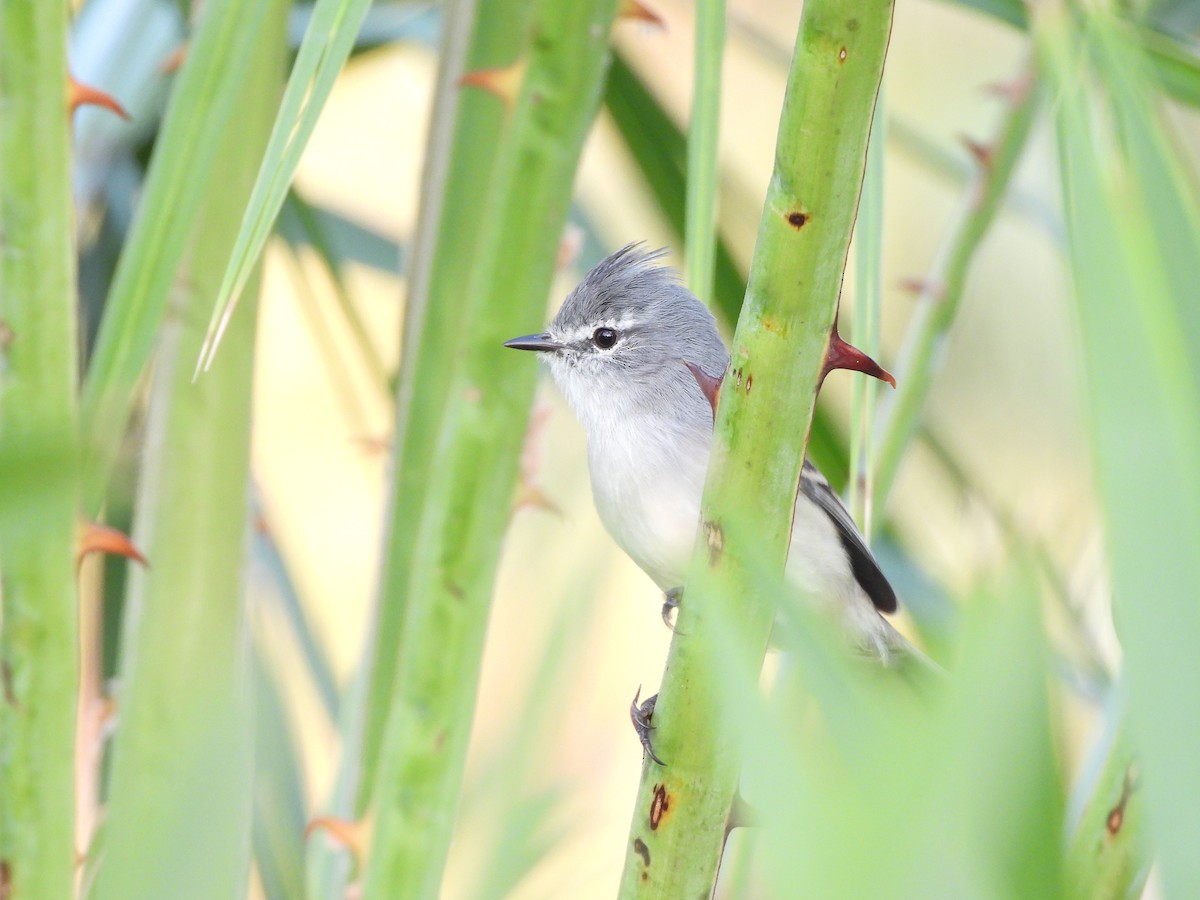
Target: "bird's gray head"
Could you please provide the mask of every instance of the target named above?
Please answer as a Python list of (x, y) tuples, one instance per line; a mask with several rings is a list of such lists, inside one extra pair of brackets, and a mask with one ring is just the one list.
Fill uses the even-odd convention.
[(657, 413), (711, 421), (711, 408), (686, 364), (693, 363), (714, 377), (722, 374), (729, 359), (711, 313), (680, 281), (675, 271), (658, 263), (664, 251), (647, 252), (640, 244), (630, 244), (601, 261), (574, 289), (544, 333), (512, 339), (504, 345), (512, 348), (540, 351), (557, 384), (589, 432), (595, 424), (624, 414)]

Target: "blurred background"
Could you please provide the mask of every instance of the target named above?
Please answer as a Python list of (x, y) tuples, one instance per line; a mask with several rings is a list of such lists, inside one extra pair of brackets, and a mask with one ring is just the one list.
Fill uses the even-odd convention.
[[(378, 2), (309, 142), (265, 261), (253, 381), (252, 471), (257, 522), (248, 583), (256, 652), (270, 696), (259, 705), (264, 784), (296, 779), (300, 799), (285, 830), (325, 813), (344, 759), (338, 707), (352, 690), (370, 639), (386, 511), (394, 391), (405, 315), (406, 266), (417, 224), (443, 13), (435, 4)], [(900, 624), (935, 656), (946, 650), (965, 599), (1009, 566), (1015, 552), (1035, 556), (1044, 584), (1042, 612), (1058, 673), (1052, 702), (1062, 779), (1070, 785), (1104, 723), (1100, 701), (1120, 657), (1111, 622), (1109, 575), (1091, 457), (1052, 120), (1040, 106), (1000, 209), (970, 263), (960, 306), (942, 347), (924, 414), (884, 507), (874, 510), (878, 552), (906, 607)], [(548, 380), (541, 378), (522, 461), (523, 485), (504, 544), (489, 625), (463, 792), (441, 896), (610, 897), (616, 891), (643, 757), (627, 716), (631, 698), (656, 691), (671, 635), (659, 619), (659, 591), (607, 537), (591, 504), (583, 433)], [(896, 9), (881, 106), (885, 142), (879, 362), (903, 379), (897, 362), (922, 303), (935, 302), (943, 258), (978, 197), (979, 153), (999, 134), (1034, 66), (1030, 36), (971, 4), (901, 0)], [(93, 315), (104, 295), (167, 89), (159, 67), (184, 37), (184, 21), (173, 3), (151, 4), (134, 42), (102, 0), (90, 0), (75, 25), (70, 61), (77, 77), (112, 91), (132, 114), (128, 124), (92, 108), (79, 111), (75, 128), (82, 295)], [(742, 278), (749, 269), (801, 4), (779, 0), (729, 0), (719, 139), (719, 231)], [(682, 267), (680, 238), (652, 188), (653, 174), (627, 138), (629, 127), (660, 139), (655, 125), (620, 120), (606, 103), (586, 141), (553, 290), (524, 332), (538, 331), (590, 265), (631, 240), (670, 248), (670, 262)], [(633, 75), (677, 126), (685, 129), (691, 100), (694, 9), (688, 2), (652, 0), (661, 24), (620, 20), (615, 28), (616, 65)], [(813, 449), (819, 463), (844, 484), (853, 374), (834, 373), (820, 396), (820, 414), (835, 439)], [(1169, 138), (1196, 173), (1200, 161), (1200, 119), (1193, 105), (1164, 101)], [(1159, 4), (1163, 25), (1195, 49), (1200, 16), (1194, 3)], [(288, 889), (258, 861), (251, 896), (288, 896)], [(855, 282), (848, 276), (840, 310), (844, 336), (855, 320)], [(124, 564), (108, 562), (104, 593), (119, 596)], [(91, 625), (114, 642), (112, 603)], [(303, 33), (307, 6), (291, 12), (293, 41)], [(533, 360), (512, 353), (511, 367), (531, 367)], [(347, 858), (351, 851), (332, 841), (327, 852)]]

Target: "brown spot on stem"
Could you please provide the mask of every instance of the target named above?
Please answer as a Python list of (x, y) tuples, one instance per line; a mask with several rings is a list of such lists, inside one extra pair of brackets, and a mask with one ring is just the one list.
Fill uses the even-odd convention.
[(1132, 764), (1126, 771), (1120, 796), (1116, 805), (1108, 814), (1106, 818), (1106, 828), (1110, 837), (1115, 838), (1123, 826), (1127, 804), (1132, 793), (1136, 786), (1136, 774)]
[(657, 830), (663, 819), (668, 814), (670, 807), (670, 797), (664, 785), (656, 784), (653, 789), (653, 795), (649, 815), (649, 822), (652, 830)]
[(846, 27), (848, 31), (853, 32), (857, 30), (859, 26), (857, 19), (853, 18), (849, 18), (846, 23)]
[(1110, 835), (1115, 837), (1119, 831), (1123, 823), (1124, 813), (1124, 806), (1118, 806), (1109, 812), (1106, 822), (1107, 829)]
[(843, 46), (839, 50), (838, 57), (839, 63), (844, 63), (847, 58), (847, 48)]
[(746, 394), (749, 395), (752, 385), (752, 375), (747, 375), (745, 385)]
[(0, 665), (0, 681), (2, 684), (3, 695), (6, 703), (15, 709), (20, 710), (21, 706), (17, 699), (14, 687), (12, 669), (10, 663), (5, 659)]
[(0, 859), (0, 900), (8, 900), (12, 895), (12, 876), (10, 863), (5, 859)]
[(724, 540), (723, 529), (718, 523), (714, 522), (704, 521), (704, 527), (707, 544), (709, 551), (709, 562), (710, 566), (715, 566), (719, 560), (723, 552), (724, 546)]
[(0, 351), (6, 351), (11, 345), (15, 338), (15, 334), (9, 324), (5, 320), (0, 320)]
[(633, 844), (633, 848), (635, 852), (642, 860), (645, 867), (651, 866), (651, 857), (647, 844), (640, 838), (635, 838)]
[(787, 220), (794, 228), (799, 229), (805, 225), (809, 219), (809, 214), (801, 211), (792, 211), (787, 216)]

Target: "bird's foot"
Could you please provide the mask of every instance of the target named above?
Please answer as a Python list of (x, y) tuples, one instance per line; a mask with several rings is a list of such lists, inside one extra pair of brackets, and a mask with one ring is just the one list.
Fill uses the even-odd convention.
[(673, 631), (675, 630), (672, 615), (677, 612), (682, 599), (683, 587), (676, 587), (665, 592), (661, 613), (665, 625)]
[(639, 705), (640, 691), (640, 685), (630, 706), (630, 717), (645, 754), (658, 765), (665, 766), (664, 762), (656, 755), (652, 746), (650, 734), (653, 729), (651, 722), (658, 694), (653, 695)]

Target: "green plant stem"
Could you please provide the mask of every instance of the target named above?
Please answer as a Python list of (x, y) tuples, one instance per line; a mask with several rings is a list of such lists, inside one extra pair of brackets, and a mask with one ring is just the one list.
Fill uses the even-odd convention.
[(465, 72), (500, 67), (515, 61), (526, 39), (532, 0), (458, 0), (447, 7), (434, 112), (427, 148), (420, 221), (412, 252), (397, 391), (390, 515), (369, 656), (362, 735), (347, 735), (348, 743), (361, 745), (361, 752), (347, 758), (360, 767), (353, 810), (339, 810), (344, 814), (361, 815), (366, 808), (376, 776), (393, 691), (421, 515), (427, 501), (428, 474), (437, 464), (439, 431), (449, 406), (452, 376), (462, 362), (458, 346), (472, 301), (469, 282), (471, 269), (464, 261), (474, 259), (487, 229), (477, 206), (488, 195), (506, 117), (504, 104), (482, 90), (461, 88), (458, 81)]
[(871, 504), (876, 510), (883, 509), (903, 457), (920, 422), (926, 400), (943, 357), (945, 344), (962, 302), (970, 266), (1001, 205), (1012, 176), (1024, 150), (1038, 104), (1037, 84), (1025, 83), (1009, 109), (992, 144), (987, 149), (988, 158), (978, 166), (976, 177), (965, 193), (958, 221), (950, 232), (932, 269), (918, 284), (918, 307), (894, 371), (898, 389), (883, 396), (875, 426), (877, 446)]
[[(78, 653), (74, 554), (78, 485), (76, 450), (77, 321), (66, 82), (67, 5), (33, 0), (0, 0), (0, 455), (6, 463), (0, 535), (0, 896), (19, 898), (71, 897), (75, 870), (74, 823), (74, 759)], [(24, 503), (20, 497), (30, 484), (37, 486)]]
[(725, 29), (725, 0), (701, 0), (696, 5), (695, 51), (692, 105), (687, 146), (687, 169), (685, 249), (687, 282), (693, 293), (711, 305), (715, 266), (717, 197), (719, 191), (718, 140), (720, 112), (721, 72)]
[(249, 521), (249, 464), (257, 279), (228, 332), (226, 352), (206, 376), (193, 384), (192, 367), (204, 336), (205, 317), (219, 289), (222, 261), (227, 258), (267, 140), (267, 126), (280, 96), (286, 51), (286, 0), (271, 0), (232, 108), (237, 126), (226, 131), (213, 171), (221, 191), (210, 192), (197, 220), (187, 260), (187, 287), (176, 292), (177, 314), (168, 317), (155, 373), (135, 518), (135, 538), (152, 563), (131, 576), (122, 641), (119, 710), (98, 873), (93, 898), (166, 897), (199, 898), (244, 896), (249, 880), (253, 758), (250, 660), (243, 583)]
[[(884, 201), (884, 150), (886, 143), (886, 112), (885, 93), (882, 86), (873, 121), (861, 202), (855, 228), (855, 298), (851, 337), (851, 343), (872, 358), (878, 358), (880, 335)], [(850, 511), (864, 534), (871, 535), (872, 485), (874, 445), (871, 428), (880, 382), (873, 379), (854, 378), (852, 385), (850, 450), (848, 489)]]
[(780, 122), (775, 171), (768, 191), (747, 291), (721, 396), (697, 547), (655, 714), (655, 744), (667, 768), (647, 761), (639, 788), (621, 887), (622, 897), (699, 897), (711, 894), (738, 780), (740, 752), (728, 711), (719, 704), (718, 622), (736, 622), (740, 627), (734, 641), (750, 667), (762, 665), (779, 595), (755, 576), (760, 562), (781, 579), (790, 540), (792, 513), (822, 364), (834, 318), (862, 182), (872, 115), (890, 33), (892, 5), (871, 0), (810, 0), (804, 7)]
[(1066, 854), (1067, 873), (1072, 896), (1085, 900), (1117, 900), (1140, 896), (1149, 873), (1150, 863), (1144, 843), (1145, 805), (1144, 794), (1139, 790), (1137, 766), (1126, 735), (1123, 711), (1115, 711), (1121, 717), (1116, 727), (1101, 743), (1102, 765), (1088, 789), (1088, 799), (1069, 841)]
[[(685, 230), (686, 180), (686, 150), (684, 136), (654, 96), (639, 79), (620, 54), (616, 52), (606, 85), (605, 104), (642, 173), (650, 190), (675, 233), (682, 236)], [(715, 279), (710, 304), (719, 319), (731, 326), (736, 322), (745, 294), (746, 284), (718, 230), (715, 254)], [(839, 486), (846, 481), (846, 449), (842, 437), (827, 415), (817, 410), (809, 437), (809, 453), (834, 485)]]
[[(454, 823), (472, 718), (495, 567), (509, 516), (536, 374), (534, 365), (512, 357), (501, 342), (541, 322), (582, 143), (597, 108), (609, 54), (608, 35), (616, 10), (616, 0), (593, 0), (570, 4), (541, 0), (535, 3), (523, 78), (496, 158), (490, 193), (475, 214), (494, 227), (483, 233), (469, 266), (468, 304), (442, 350), (461, 359), (451, 379), (431, 467), (416, 476), (427, 480), (424, 506), (416, 511), (393, 507), (393, 534), (415, 542), (406, 583), (390, 582), (383, 602), (404, 604), (395, 684), (374, 800), (376, 827), (364, 883), (366, 897), (436, 896)], [(424, 371), (417, 371), (401, 391), (420, 392)]]

